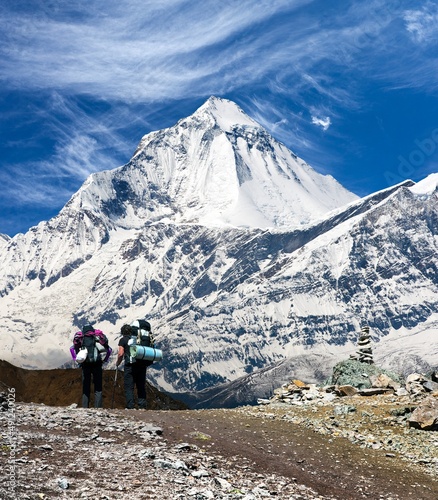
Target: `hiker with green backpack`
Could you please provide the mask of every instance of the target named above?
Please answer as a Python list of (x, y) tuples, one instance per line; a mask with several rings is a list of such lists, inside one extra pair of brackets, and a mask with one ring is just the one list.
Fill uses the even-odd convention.
[(121, 331), (122, 337), (119, 342), (118, 346), (118, 357), (116, 363), (116, 370), (124, 360), (124, 386), (126, 402), (126, 409), (135, 409), (134, 387), (137, 391), (138, 405), (138, 409), (146, 409), (146, 388), (145, 384), (147, 367), (151, 365), (155, 360), (157, 361), (161, 359), (162, 354), (160, 350), (154, 348), (154, 342), (151, 330), (151, 326), (149, 322), (145, 320), (136, 320), (130, 325), (126, 324), (122, 326)]

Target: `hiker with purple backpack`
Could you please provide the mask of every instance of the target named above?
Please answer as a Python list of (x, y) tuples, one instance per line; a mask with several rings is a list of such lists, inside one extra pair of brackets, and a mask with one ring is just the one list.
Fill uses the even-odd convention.
[(103, 363), (107, 362), (112, 352), (111, 348), (108, 344), (108, 340), (105, 334), (100, 330), (96, 329), (90, 324), (86, 324), (74, 335), (72, 347), (70, 349), (72, 357), (82, 368), (82, 408), (89, 408), (91, 385), (91, 379), (93, 379), (94, 391), (94, 408), (102, 408), (102, 395)]

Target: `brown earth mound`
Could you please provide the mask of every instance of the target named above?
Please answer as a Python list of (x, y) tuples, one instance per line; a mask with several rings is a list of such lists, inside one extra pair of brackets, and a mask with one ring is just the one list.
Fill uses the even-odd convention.
[[(16, 400), (20, 402), (32, 403), (41, 403), (52, 406), (67, 406), (75, 403), (81, 406), (82, 388), (82, 372), (81, 368), (73, 369), (29, 370), (20, 368), (0, 359), (0, 391), (10, 387), (15, 388)], [(115, 382), (115, 370), (103, 370), (103, 405), (107, 408), (111, 408), (114, 392), (114, 408), (125, 408), (125, 403), (123, 384), (123, 372), (119, 372)], [(148, 409), (186, 409), (185, 405), (160, 392), (151, 385), (146, 383)], [(90, 400), (93, 406), (93, 393)]]

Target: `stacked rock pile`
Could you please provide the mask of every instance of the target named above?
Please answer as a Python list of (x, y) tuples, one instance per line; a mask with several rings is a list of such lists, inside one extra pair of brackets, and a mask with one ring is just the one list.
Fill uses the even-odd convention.
[(368, 326), (363, 326), (361, 330), (361, 334), (358, 341), (358, 347), (359, 345), (358, 354), (358, 360), (363, 363), (373, 364), (373, 357), (372, 352), (370, 335)]
[(358, 349), (356, 355), (352, 355), (350, 359), (355, 359), (362, 363), (370, 364), (374, 364), (371, 343), (370, 332), (368, 326), (362, 326), (358, 341)]

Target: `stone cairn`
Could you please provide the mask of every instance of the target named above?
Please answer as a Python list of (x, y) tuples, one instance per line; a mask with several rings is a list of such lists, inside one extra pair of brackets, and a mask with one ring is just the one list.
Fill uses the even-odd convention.
[(368, 364), (374, 364), (371, 343), (370, 335), (368, 326), (362, 326), (358, 342), (358, 349), (355, 355), (350, 356), (351, 359), (359, 360), (357, 361)]

